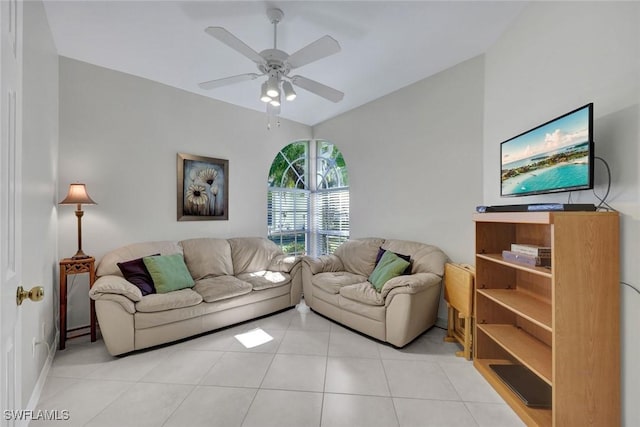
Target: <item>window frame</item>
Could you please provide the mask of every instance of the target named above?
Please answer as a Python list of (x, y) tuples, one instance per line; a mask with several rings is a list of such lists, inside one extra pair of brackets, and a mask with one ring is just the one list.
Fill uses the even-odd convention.
[[(311, 139), (295, 141), (283, 147), (273, 159), (269, 173), (271, 173), (278, 156), (282, 156), (288, 165), (282, 175), (280, 184), (282, 184), (288, 170), (293, 169), (298, 177), (295, 183), (297, 187), (302, 178), (294, 166), (302, 157), (290, 161), (283, 152), (291, 145), (304, 143), (306, 147), (304, 155), (304, 168), (306, 180), (302, 179), (305, 188), (278, 187), (274, 186), (270, 175), (268, 180), (267, 203), (267, 228), (268, 238), (276, 243), (286, 251), (284, 244), (290, 245), (293, 237), (293, 248), (298, 248), (297, 239), (300, 234), (305, 236), (304, 254), (295, 249), (291, 254), (317, 256), (332, 253), (339, 244), (349, 238), (349, 221), (350, 215), (348, 171), (343, 155), (336, 145), (327, 140)], [(283, 225), (282, 215), (287, 211), (281, 203), (279, 210), (275, 210), (273, 197), (275, 192), (307, 194), (306, 219), (303, 226), (298, 228), (290, 228), (274, 227), (275, 215), (280, 215)], [(326, 225), (327, 218), (322, 216), (320, 203), (336, 193), (343, 193), (338, 195), (339, 201), (338, 229), (326, 228), (322, 222)], [(336, 173), (337, 181), (341, 186), (326, 189), (327, 177), (332, 173)], [(330, 157), (319, 155), (318, 151), (321, 144), (328, 144), (332, 148)], [(293, 209), (294, 218), (293, 222), (294, 226), (298, 224), (295, 220), (298, 211)], [(328, 168), (318, 167), (321, 162), (329, 163)], [(337, 166), (339, 157), (344, 166)]]

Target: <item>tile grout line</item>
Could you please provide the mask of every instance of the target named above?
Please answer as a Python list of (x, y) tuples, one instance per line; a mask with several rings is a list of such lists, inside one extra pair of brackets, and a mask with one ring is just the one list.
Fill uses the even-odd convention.
[(387, 371), (384, 364), (384, 361), (380, 352), (380, 350), (378, 347), (378, 352), (381, 356), (379, 360), (383, 371), (389, 392), (389, 394), (391, 401), (397, 425), (400, 426), (400, 420), (398, 414), (398, 410), (396, 406), (396, 402), (390, 385), (388, 376)]
[(191, 394), (194, 393), (199, 386), (196, 384), (197, 385), (193, 385), (193, 386), (189, 393), (187, 393), (181, 401), (165, 419), (162, 423), (161, 426), (165, 426), (166, 424), (169, 420), (184, 403)]
[(263, 375), (259, 385), (255, 390), (255, 392), (247, 408), (243, 417), (240, 426), (244, 425), (247, 417), (255, 401), (260, 390), (263, 390), (262, 386), (266, 377), (274, 362), (278, 351), (283, 342), (286, 335), (286, 330), (280, 342), (279, 342), (277, 347), (272, 355), (270, 362)]
[(326, 392), (328, 368), (329, 350), (331, 346), (331, 341), (333, 333), (332, 329), (330, 324), (329, 331), (329, 337), (327, 345), (327, 353), (325, 357), (325, 365), (323, 381), (322, 394), (321, 402), (320, 411), (319, 427), (322, 426), (322, 421), (325, 407), (324, 407)]

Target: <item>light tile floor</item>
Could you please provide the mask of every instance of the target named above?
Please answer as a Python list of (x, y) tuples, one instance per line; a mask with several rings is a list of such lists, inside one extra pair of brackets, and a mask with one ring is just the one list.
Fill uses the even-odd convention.
[[(298, 427), (317, 426), (374, 427), (409, 426), (422, 427), (471, 426), (506, 427), (523, 425), (513, 412), (475, 370), (471, 363), (454, 355), (458, 345), (443, 342), (445, 330), (433, 328), (403, 349), (397, 349), (349, 330), (314, 313), (302, 314), (293, 309), (178, 343), (121, 357), (110, 356), (101, 340), (92, 344), (83, 338), (68, 341), (66, 350), (57, 352), (37, 409), (69, 411), (69, 421), (32, 421), (30, 426), (191, 426), (257, 426)], [(258, 327), (275, 337), (273, 341), (252, 349), (245, 349), (233, 336)]]

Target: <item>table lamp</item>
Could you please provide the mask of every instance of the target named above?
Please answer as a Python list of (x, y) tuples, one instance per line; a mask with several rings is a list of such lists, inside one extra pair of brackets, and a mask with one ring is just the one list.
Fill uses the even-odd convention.
[(91, 199), (86, 190), (85, 184), (76, 183), (70, 185), (68, 193), (64, 200), (63, 200), (58, 204), (75, 204), (77, 205), (75, 213), (77, 220), (78, 242), (78, 250), (72, 259), (78, 259), (91, 258), (87, 255), (82, 251), (82, 242), (81, 219), (83, 215), (82, 204), (86, 204), (95, 205), (96, 203)]

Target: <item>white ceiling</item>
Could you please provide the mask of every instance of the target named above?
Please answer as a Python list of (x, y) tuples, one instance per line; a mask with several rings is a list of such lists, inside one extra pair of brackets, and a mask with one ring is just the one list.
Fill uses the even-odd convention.
[(258, 71), (253, 62), (205, 33), (207, 26), (222, 26), (258, 52), (273, 47), (273, 27), (266, 16), (266, 8), (278, 7), (286, 14), (278, 27), (278, 48), (290, 54), (326, 34), (337, 40), (342, 48), (341, 52), (297, 69), (296, 73), (343, 91), (345, 99), (335, 104), (299, 88), (296, 101), (283, 103), (281, 116), (311, 126), (406, 86), (484, 52), (491, 46), (524, 7), (525, 2), (513, 1), (152, 1), (101, 1), (89, 0), (61, 1), (45, 0), (45, 7), (59, 55), (145, 78), (188, 91), (258, 111), (265, 111), (265, 105), (258, 99), (263, 78), (207, 91), (198, 88), (198, 82)]

